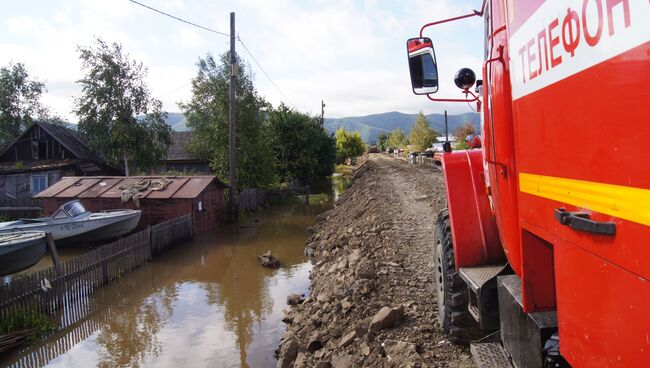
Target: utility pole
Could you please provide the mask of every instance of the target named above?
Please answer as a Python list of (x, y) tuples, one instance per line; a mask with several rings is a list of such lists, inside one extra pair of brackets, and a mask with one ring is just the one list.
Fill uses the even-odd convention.
[(321, 100), (321, 127), (325, 126), (324, 125), (324, 109), (326, 106), (323, 100)]
[(445, 130), (446, 140), (443, 144), (443, 151), (446, 152), (450, 152), (452, 151), (451, 144), (449, 141), (448, 127), (447, 110), (445, 110), (444, 114)]
[(446, 142), (449, 142), (448, 127), (447, 110), (445, 110), (444, 113), (445, 131), (446, 138)]
[(238, 209), (235, 200), (237, 192), (236, 163), (236, 128), (235, 113), (236, 109), (235, 100), (235, 89), (237, 81), (238, 68), (235, 50), (235, 12), (230, 12), (230, 50), (231, 72), (229, 90), (229, 182), (230, 188), (229, 193), (230, 211), (231, 221), (235, 221)]

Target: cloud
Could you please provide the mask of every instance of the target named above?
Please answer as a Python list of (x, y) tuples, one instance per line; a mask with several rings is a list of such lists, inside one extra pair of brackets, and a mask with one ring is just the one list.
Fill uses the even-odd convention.
[[(230, 11), (236, 11), (238, 34), (275, 82), (299, 110), (320, 113), (320, 99), (327, 101), (326, 115), (334, 117), (376, 113), (390, 110), (435, 112), (445, 108), (466, 111), (466, 105), (448, 106), (429, 102), (426, 98), (413, 95), (409, 86), (405, 44), (407, 38), (418, 34), (421, 25), (432, 20), (466, 13), (481, 1), (421, 0), (394, 2), (374, 0), (320, 0), (305, 2), (294, 0), (263, 1), (259, 0), (243, 0), (227, 4), (220, 2), (167, 0), (151, 2), (152, 6), (214, 29), (227, 32)], [(36, 0), (9, 3), (0, 19), (0, 24), (7, 31), (0, 33), (0, 65), (6, 65), (9, 61), (24, 62), (32, 75), (47, 82), (49, 91), (44, 99), (58, 113), (71, 119), (72, 97), (80, 93), (73, 83), (82, 77), (76, 45), (90, 45), (95, 37), (121, 44), (131, 56), (149, 67), (148, 82), (154, 96), (161, 96), (166, 110), (178, 112), (177, 101), (190, 99), (189, 82), (196, 72), (195, 61), (208, 52), (218, 55), (228, 50), (228, 38), (191, 27), (123, 0), (112, 1), (70, 0), (43, 3)], [(458, 93), (451, 80), (455, 71), (464, 66), (471, 66), (478, 74), (482, 55), (482, 40), (481, 20), (476, 20), (436, 27), (426, 32), (435, 42), (442, 82), (439, 96), (456, 97)], [(256, 76), (256, 86), (267, 99), (275, 104), (284, 99), (238, 43), (238, 51), (252, 66)]]

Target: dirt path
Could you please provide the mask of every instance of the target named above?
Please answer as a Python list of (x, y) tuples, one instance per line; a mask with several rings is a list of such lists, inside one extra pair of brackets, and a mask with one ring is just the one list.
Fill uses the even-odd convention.
[(451, 344), (441, 333), (437, 324), (432, 252), (435, 216), (445, 205), (442, 173), (430, 167), (413, 166), (404, 160), (378, 155), (371, 155), (368, 161), (355, 172), (353, 184), (334, 209), (321, 215), (305, 250), (313, 254), (312, 293), (305, 301), (290, 308), (286, 315), (287, 330), (280, 348), (278, 367), (472, 367), (473, 363), (466, 347)]

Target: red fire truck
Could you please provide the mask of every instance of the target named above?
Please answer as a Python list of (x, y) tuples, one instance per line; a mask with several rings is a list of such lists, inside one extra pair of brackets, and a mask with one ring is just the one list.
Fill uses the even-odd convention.
[[(553, 367), (567, 365), (578, 367), (650, 367), (650, 161), (649, 156), (650, 116), (646, 104), (650, 99), (650, 0), (484, 0), (481, 10), (424, 25), (418, 37), (407, 42), (413, 93), (425, 95), (432, 101), (475, 103), (482, 113), (482, 150), (445, 152), (442, 156), (448, 208), (437, 216), (434, 256), (440, 321), (446, 333), (458, 340), (466, 339), (477, 326), (484, 331), (497, 331), (470, 345), (479, 366)], [(476, 16), (484, 18), (485, 59), (482, 68), (481, 87), (473, 91), (475, 76), (470, 69), (461, 69), (454, 80), (465, 96), (461, 98), (434, 98), (439, 82), (434, 43), (423, 34), (429, 27)]]

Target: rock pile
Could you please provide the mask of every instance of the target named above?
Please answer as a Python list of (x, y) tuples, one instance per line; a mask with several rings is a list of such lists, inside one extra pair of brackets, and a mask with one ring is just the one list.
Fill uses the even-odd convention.
[[(444, 195), (441, 176), (429, 168), (425, 171), (395, 160), (377, 157), (361, 165), (354, 173), (352, 185), (331, 211), (321, 214), (317, 219), (319, 223), (309, 230), (311, 234), (304, 252), (311, 256), (314, 267), (310, 276), (312, 281), (311, 294), (285, 312), (284, 322), (288, 325), (277, 353), (279, 367), (332, 367), (336, 368), (359, 367), (472, 367), (466, 348), (447, 343), (436, 325), (436, 310), (433, 283), (432, 255), (434, 207), (441, 207), (434, 199)], [(408, 196), (418, 197), (424, 194), (431, 197), (431, 201), (412, 201)], [(413, 186), (422, 190), (411, 194)]]

